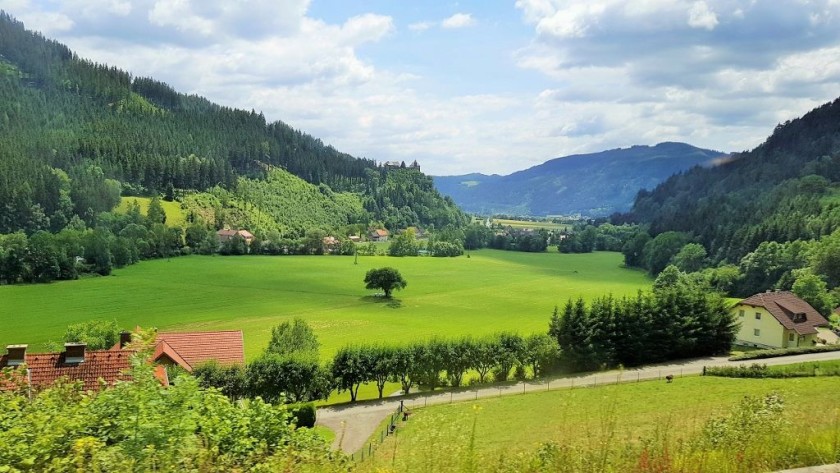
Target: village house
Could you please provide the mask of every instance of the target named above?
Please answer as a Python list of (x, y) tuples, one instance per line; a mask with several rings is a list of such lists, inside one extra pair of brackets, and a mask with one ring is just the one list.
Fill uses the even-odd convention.
[(8, 377), (0, 379), (0, 391), (22, 389), (39, 391), (62, 379), (73, 382), (80, 382), (84, 391), (96, 391), (105, 386), (114, 385), (117, 381), (130, 379), (128, 372), (131, 365), (131, 356), (136, 352), (129, 350), (118, 351), (110, 350), (87, 350), (85, 343), (66, 343), (64, 351), (59, 353), (27, 353), (28, 345), (10, 345), (6, 347), (7, 353), (0, 358), (0, 370), (8, 369)]
[(198, 366), (212, 360), (217, 362), (222, 366), (228, 366), (236, 364), (245, 365), (244, 342), (242, 331), (237, 331), (175, 332), (158, 332), (155, 339), (155, 346), (151, 361), (166, 368), (167, 374), (166, 379), (160, 379), (164, 384), (168, 384), (169, 380), (168, 374), (175, 367), (191, 372)]
[(390, 233), (387, 229), (376, 229), (369, 232), (368, 239), (371, 241), (379, 241), (383, 242), (388, 240)]
[(735, 304), (731, 310), (740, 326), (735, 343), (766, 348), (781, 348), (811, 346), (820, 343), (837, 343), (837, 336), (830, 330), (828, 321), (808, 303), (789, 291), (768, 291), (768, 292), (756, 294)]
[(233, 239), (237, 235), (243, 238), (246, 244), (249, 246), (254, 238), (254, 235), (248, 231), (243, 229), (237, 230), (227, 229), (217, 230), (217, 235), (220, 243), (222, 244)]

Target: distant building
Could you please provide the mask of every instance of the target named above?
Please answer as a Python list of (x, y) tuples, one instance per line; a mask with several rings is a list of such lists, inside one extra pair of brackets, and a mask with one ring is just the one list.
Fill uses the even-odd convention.
[(255, 236), (248, 231), (243, 229), (237, 230), (227, 229), (223, 229), (216, 232), (220, 243), (224, 243), (232, 239), (237, 235), (241, 237), (245, 240), (246, 244), (250, 245)]
[(421, 167), (415, 159), (408, 167), (404, 161), (387, 161), (382, 164), (385, 169), (411, 169), (419, 171)]
[(375, 229), (370, 232), (368, 236), (369, 240), (374, 241), (387, 241), (390, 233), (387, 229)]
[(829, 322), (808, 303), (789, 291), (768, 291), (768, 292), (756, 294), (735, 304), (731, 310), (736, 320), (741, 326), (736, 339), (737, 343), (759, 347), (782, 348), (814, 345), (819, 342), (837, 343), (837, 337), (829, 328)]

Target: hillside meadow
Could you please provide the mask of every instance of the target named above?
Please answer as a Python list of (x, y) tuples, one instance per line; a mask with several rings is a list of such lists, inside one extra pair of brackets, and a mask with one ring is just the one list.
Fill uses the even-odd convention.
[[(29, 343), (31, 351), (42, 350), (49, 341), (59, 341), (67, 324), (94, 319), (116, 319), (121, 327), (157, 327), (163, 330), (244, 330), (246, 357), (252, 359), (266, 347), (273, 326), (297, 316), (307, 320), (320, 339), (322, 357), (329, 357), (342, 345), (361, 342), (399, 344), (435, 336), (483, 335), (505, 330), (526, 334), (546, 330), (553, 308), (579, 296), (589, 299), (608, 293), (618, 295), (631, 294), (650, 286), (651, 281), (643, 272), (622, 268), (620, 253), (571, 254), (510, 252), (494, 250), (482, 250), (457, 258), (360, 256), (356, 265), (353, 257), (327, 256), (194, 256), (145, 261), (127, 268), (115, 270), (113, 275), (38, 285), (0, 286), (0, 310), (7, 322), (0, 325), (0, 346), (16, 343)], [(363, 279), (368, 269), (392, 265), (401, 272), (409, 285), (391, 301), (383, 300), (364, 288)]]
[[(835, 377), (784, 379), (741, 379), (691, 376), (670, 382), (656, 381), (563, 390), (487, 399), (464, 403), (416, 409), (407, 422), (401, 424), (396, 436), (388, 437), (372, 458), (361, 464), (359, 471), (480, 471), (544, 471), (524, 468), (548, 453), (558, 454), (557, 459), (565, 459), (563, 471), (765, 471), (790, 467), (834, 462), (840, 440), (840, 395)], [(782, 421), (769, 432), (749, 423), (756, 419), (762, 425), (760, 409), (755, 419), (742, 411), (736, 423), (749, 431), (732, 437), (746, 441), (747, 451), (740, 457), (737, 448), (698, 456), (697, 443), (709, 419), (724, 417), (747, 396), (761, 398), (772, 393), (778, 394), (783, 402), (784, 410), (772, 420)], [(554, 443), (558, 448), (539, 449), (544, 443)], [(736, 432), (720, 433), (722, 439)]]

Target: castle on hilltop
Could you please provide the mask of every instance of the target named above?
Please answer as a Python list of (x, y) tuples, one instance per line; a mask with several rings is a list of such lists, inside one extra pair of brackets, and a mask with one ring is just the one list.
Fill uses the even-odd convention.
[(415, 159), (411, 164), (407, 166), (404, 161), (399, 162), (397, 161), (386, 161), (381, 165), (386, 169), (413, 169), (419, 171), (421, 167)]

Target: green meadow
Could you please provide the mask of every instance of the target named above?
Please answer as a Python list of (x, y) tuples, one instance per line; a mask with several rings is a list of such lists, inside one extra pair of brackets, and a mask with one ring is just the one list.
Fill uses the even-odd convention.
[[(644, 273), (621, 267), (622, 257), (619, 253), (565, 254), (550, 252), (537, 254), (482, 249), (458, 258), (359, 256), (357, 265), (351, 256), (193, 256), (147, 261), (114, 271), (113, 275), (39, 285), (0, 286), (0, 312), (5, 320), (0, 326), (0, 345), (28, 342), (31, 350), (42, 350), (49, 341), (59, 341), (67, 324), (94, 319), (116, 319), (121, 327), (154, 327), (167, 330), (244, 330), (246, 357), (255, 358), (267, 344), (272, 326), (297, 316), (305, 319), (313, 328), (322, 343), (322, 357), (328, 357), (345, 344), (365, 342), (399, 344), (435, 336), (482, 335), (505, 330), (526, 334), (545, 330), (554, 307), (579, 296), (589, 299), (609, 293), (622, 296), (650, 286), (651, 281)], [(364, 288), (363, 279), (367, 270), (385, 266), (397, 267), (409, 284), (390, 301), (383, 300)]]
[[(166, 216), (166, 224), (171, 227), (178, 226), (184, 226), (186, 223), (186, 217), (179, 204), (181, 203), (159, 200)], [(129, 205), (136, 202), (139, 206), (140, 210), (143, 215), (147, 214), (148, 208), (152, 198), (142, 197), (122, 197), (119, 205), (115, 210), (119, 213), (127, 213)]]
[(835, 377), (784, 379), (742, 379), (692, 376), (666, 383), (658, 381), (573, 389), (496, 398), (417, 409), (406, 423), (400, 425), (398, 435), (390, 437), (378, 448), (372, 461), (366, 461), (360, 471), (472, 471), (463, 462), (471, 457), (478, 465), (477, 471), (502, 471), (505, 457), (515, 463), (520, 454), (529, 462), (541, 444), (552, 442), (566, 449), (572, 458), (606, 459), (611, 468), (601, 470), (594, 466), (590, 471), (754, 471), (745, 463), (741, 469), (726, 467), (724, 458), (709, 457), (705, 467), (686, 465), (686, 469), (632, 469), (638, 465), (640, 449), (645, 446), (651, 451), (670, 451), (671, 460), (678, 463), (683, 455), (687, 461), (692, 454), (684, 441), (695, 439), (709, 419), (726, 414), (746, 396), (760, 397), (777, 392), (784, 401), (783, 421), (777, 432), (771, 432), (777, 442), (765, 446), (771, 450), (777, 448), (780, 457), (785, 450), (799, 452), (790, 458), (775, 458), (772, 451), (759, 452), (771, 467), (829, 463), (837, 460), (832, 457), (822, 458), (821, 454), (836, 448), (840, 439), (840, 395)]

